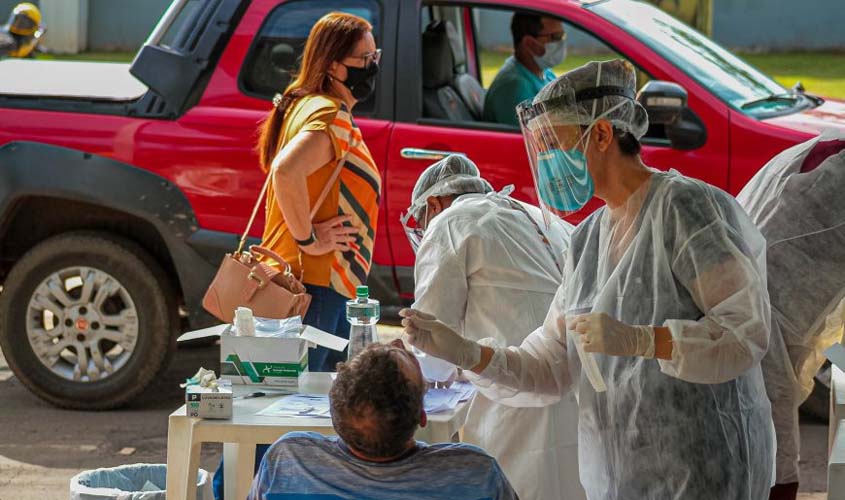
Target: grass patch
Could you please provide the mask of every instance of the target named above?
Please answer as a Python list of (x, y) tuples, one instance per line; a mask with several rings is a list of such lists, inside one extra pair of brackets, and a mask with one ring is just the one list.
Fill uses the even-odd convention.
[(806, 52), (808, 53), (758, 54), (738, 54), (742, 59), (759, 69), (764, 73), (772, 77), (780, 84), (789, 89), (798, 81), (802, 83), (806, 90), (810, 93), (832, 98), (845, 99), (845, 53)]
[[(787, 89), (791, 88), (797, 81), (801, 81), (805, 88), (810, 93), (832, 98), (845, 99), (845, 53), (806, 52), (802, 53), (759, 54), (738, 54), (739, 57), (773, 78)], [(509, 54), (500, 52), (484, 51), (481, 55), (480, 62), (482, 66), (482, 82), (485, 87), (489, 86), (502, 64)], [(607, 60), (617, 57), (609, 53), (593, 55), (569, 55), (563, 64), (552, 69), (557, 75), (593, 60)]]
[(78, 54), (38, 54), (36, 59), (45, 60), (78, 61), (103, 62), (110, 62), (131, 63), (135, 56), (136, 52), (85, 52)]

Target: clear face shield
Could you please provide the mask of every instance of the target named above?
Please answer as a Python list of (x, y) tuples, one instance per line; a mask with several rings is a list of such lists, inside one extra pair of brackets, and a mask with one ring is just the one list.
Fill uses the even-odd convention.
[(400, 221), (413, 250), (416, 253), (421, 243), (425, 231), (430, 222), (429, 217), (434, 218), (433, 213), (430, 217), (428, 210), (428, 199), (432, 197), (451, 196), (476, 192), (486, 192), (492, 189), (486, 181), (475, 174), (447, 174), (441, 179), (416, 197), (405, 213), (400, 215)]
[(417, 253), (422, 241), (424, 234), (424, 228), (420, 226), (425, 223), (424, 219), (427, 213), (427, 204), (420, 209), (416, 208), (412, 205), (407, 211), (400, 216), (400, 221), (414, 253)]
[(589, 123), (589, 117), (582, 116), (576, 103), (574, 92), (563, 91), (562, 94), (540, 103), (523, 102), (517, 108), (517, 114), (526, 146), (529, 162), (539, 201), (547, 228), (551, 223), (552, 215), (563, 218), (579, 210), (592, 198), (594, 191), (592, 179), (587, 169), (585, 153), (587, 135), (582, 124)]

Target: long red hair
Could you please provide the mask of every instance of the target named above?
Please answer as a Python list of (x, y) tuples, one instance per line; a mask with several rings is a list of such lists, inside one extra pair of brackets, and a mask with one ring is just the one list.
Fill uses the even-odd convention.
[(372, 28), (371, 24), (363, 18), (346, 13), (332, 12), (319, 19), (312, 28), (304, 48), (299, 71), (294, 79), (286, 88), (280, 99), (274, 99), (274, 105), (260, 126), (257, 148), (262, 169), (267, 173), (279, 148), (282, 124), (287, 109), (296, 98), (312, 94), (322, 94), (338, 97), (332, 86), (329, 71), (333, 62), (341, 61), (350, 56), (355, 46), (367, 32), (371, 32)]

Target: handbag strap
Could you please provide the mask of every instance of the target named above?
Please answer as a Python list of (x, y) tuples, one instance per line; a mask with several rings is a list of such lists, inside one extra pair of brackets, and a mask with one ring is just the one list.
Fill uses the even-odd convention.
[[(250, 231), (266, 193), (272, 178), (272, 168), (270, 168), (263, 186), (252, 212), (246, 228), (239, 243), (236, 254), (242, 253), (244, 247)], [(339, 175), (346, 161), (346, 158), (352, 145), (338, 162), (337, 166), (318, 198), (311, 210), (309, 218), (312, 222), (317, 211), (325, 200)]]

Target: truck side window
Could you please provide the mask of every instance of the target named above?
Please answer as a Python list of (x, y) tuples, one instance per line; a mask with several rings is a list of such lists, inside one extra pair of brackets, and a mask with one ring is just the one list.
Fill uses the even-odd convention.
[[(292, 79), (292, 74), (296, 69), (307, 38), (313, 25), (324, 15), (330, 12), (339, 11), (357, 15), (369, 21), (373, 26), (373, 34), (378, 44), (381, 37), (380, 6), (378, 0), (291, 0), (277, 7), (269, 14), (255, 38), (241, 70), (240, 85), (243, 92), (257, 98), (271, 100), (274, 94), (282, 92)], [(356, 112), (373, 110), (374, 96), (356, 105)]]
[[(494, 123), (485, 120), (494, 113), (485, 110), (488, 103), (485, 96), (498, 73), (513, 54), (511, 22), (518, 10), (502, 8), (453, 5), (444, 6), (434, 3), (421, 6), (421, 33), (423, 53), (423, 118), (458, 124), (471, 128), (508, 127), (517, 132), (515, 123)], [(563, 62), (550, 69), (556, 76), (589, 62), (625, 58), (599, 38), (562, 18), (563, 27), (566, 34), (567, 55)], [(638, 88), (650, 81), (650, 75), (637, 69)], [(455, 66), (452, 74), (438, 63), (445, 59), (451, 60)], [(482, 104), (479, 111), (476, 94), (481, 94)], [(444, 53), (436, 58), (435, 48)]]
[[(485, 88), (489, 88), (502, 65), (513, 52), (513, 46), (510, 23), (515, 11), (477, 8), (473, 12), (476, 34), (480, 50), (479, 54), (481, 66), (481, 83)], [(625, 58), (592, 34), (564, 20), (563, 25), (566, 34), (567, 56), (561, 64), (551, 69), (557, 76), (591, 61), (601, 61)], [(644, 85), (651, 78), (645, 73), (638, 70), (638, 87)]]

